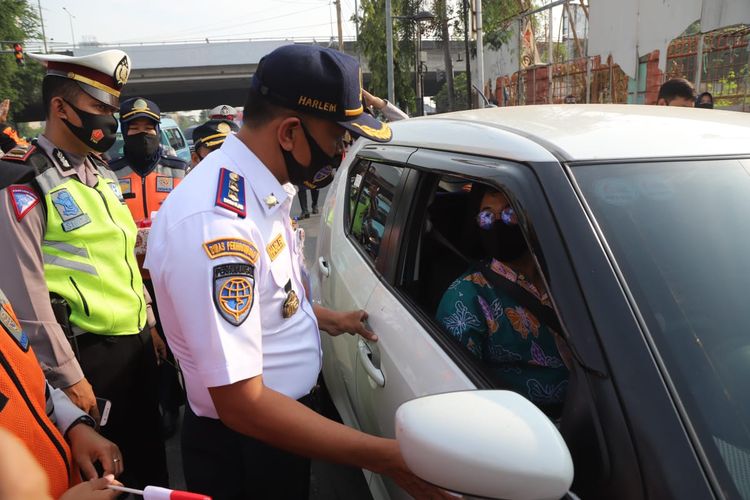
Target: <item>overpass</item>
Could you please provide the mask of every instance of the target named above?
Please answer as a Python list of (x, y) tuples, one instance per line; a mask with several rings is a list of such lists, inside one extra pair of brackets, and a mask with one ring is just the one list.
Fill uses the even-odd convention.
[[(156, 44), (117, 46), (96, 45), (78, 47), (73, 51), (76, 56), (86, 55), (108, 49), (117, 48), (128, 53), (131, 59), (132, 69), (128, 82), (123, 89), (122, 99), (137, 96), (145, 96), (156, 102), (163, 112), (211, 108), (219, 104), (238, 106), (244, 105), (251, 78), (260, 60), (264, 55), (281, 46), (295, 42), (282, 40), (250, 41)], [(444, 69), (442, 44), (431, 41), (422, 41), (423, 59), (426, 54), (425, 96), (435, 95), (443, 83), (438, 70)], [(44, 119), (44, 113), (40, 103), (35, 106), (30, 106), (16, 116), (17, 121), (35, 121)], [(464, 71), (464, 64), (456, 60), (463, 50), (462, 42), (451, 42), (451, 51), (454, 61), (454, 71)], [(357, 58), (356, 42), (345, 42), (344, 51)], [(371, 77), (366, 62), (363, 58), (362, 63), (364, 82), (366, 87)], [(294, 68), (290, 68), (290, 77), (294, 78)]]

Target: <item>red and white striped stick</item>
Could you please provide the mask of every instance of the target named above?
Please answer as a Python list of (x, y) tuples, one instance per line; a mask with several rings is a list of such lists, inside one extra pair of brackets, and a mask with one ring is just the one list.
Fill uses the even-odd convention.
[(108, 488), (114, 490), (143, 496), (144, 500), (212, 500), (211, 497), (201, 494), (199, 494), (153, 486), (146, 486), (145, 490), (141, 490), (113, 485), (109, 485)]

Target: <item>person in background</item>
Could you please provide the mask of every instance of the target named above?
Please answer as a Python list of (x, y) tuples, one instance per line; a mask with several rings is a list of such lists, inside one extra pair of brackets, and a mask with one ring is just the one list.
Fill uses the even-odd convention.
[(192, 137), (193, 141), (192, 164), (187, 171), (188, 173), (199, 164), (208, 154), (217, 149), (223, 144), (227, 136), (238, 131), (239, 127), (234, 122), (223, 119), (211, 119), (193, 130)]
[(683, 78), (673, 78), (662, 84), (659, 90), (656, 104), (664, 106), (695, 107), (696, 95), (695, 90), (692, 84), (687, 80)]
[(8, 116), (10, 108), (10, 100), (6, 99), (0, 102), (0, 157), (3, 154), (8, 152), (17, 146), (29, 147), (29, 143), (19, 135), (14, 126), (8, 122)]
[(700, 108), (713, 109), (714, 105), (713, 97), (711, 93), (707, 92), (702, 92), (698, 97), (696, 101), (695, 107)]

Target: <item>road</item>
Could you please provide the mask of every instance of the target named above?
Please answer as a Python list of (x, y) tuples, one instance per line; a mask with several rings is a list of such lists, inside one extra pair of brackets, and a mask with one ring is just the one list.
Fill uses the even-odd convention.
[[(310, 500), (362, 499), (367, 500), (372, 498), (361, 470), (354, 468), (313, 460), (311, 473)], [(175, 489), (185, 489), (185, 481), (182, 468), (180, 445), (180, 427), (176, 434), (166, 442), (167, 459), (170, 478), (170, 486)], [(307, 263), (313, 262), (320, 220), (320, 215), (313, 215), (308, 219), (300, 220), (299, 224), (305, 231), (305, 258)], [(341, 420), (327, 393), (323, 393), (321, 413), (329, 418), (339, 421)], [(302, 210), (296, 197), (292, 209), (292, 216), (298, 216)], [(319, 203), (322, 208), (328, 188), (321, 190)]]

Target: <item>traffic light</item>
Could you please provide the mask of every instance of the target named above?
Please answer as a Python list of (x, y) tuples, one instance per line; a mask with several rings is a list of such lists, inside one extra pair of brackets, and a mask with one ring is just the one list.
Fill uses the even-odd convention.
[(21, 44), (16, 42), (13, 46), (14, 54), (16, 62), (19, 66), (23, 66), (24, 64), (24, 59), (23, 48)]

